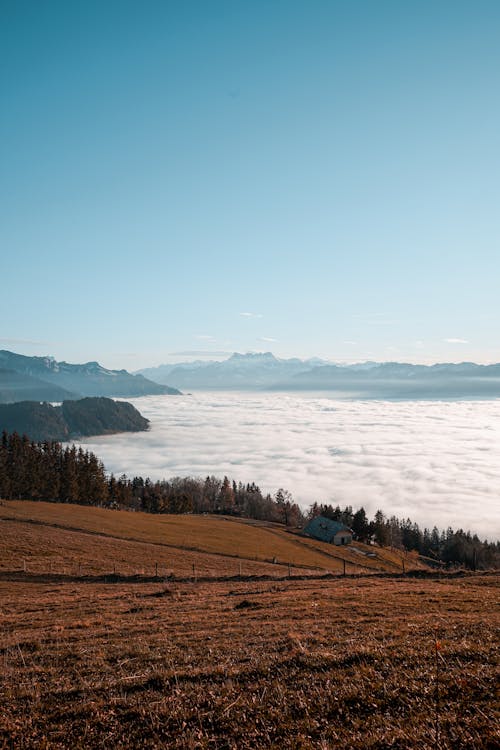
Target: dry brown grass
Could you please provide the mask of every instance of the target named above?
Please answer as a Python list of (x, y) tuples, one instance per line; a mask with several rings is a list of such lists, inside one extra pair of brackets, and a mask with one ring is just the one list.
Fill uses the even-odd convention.
[[(500, 740), (495, 705), (495, 672), (498, 643), (498, 576), (480, 574), (455, 578), (415, 579), (382, 579), (371, 576), (357, 579), (189, 584), (128, 584), (0, 582), (0, 624), (2, 636), (0, 655), (0, 748), (242, 748), (347, 748), (494, 749)], [(439, 742), (436, 737), (435, 639), (440, 640), (440, 673), (438, 715)]]
[[(4, 501), (0, 507), (0, 518), (18, 522), (35, 521), (50, 527), (56, 525), (67, 530), (81, 530), (116, 539), (183, 549), (262, 562), (275, 559), (280, 563), (314, 570), (340, 572), (346, 560), (348, 572), (385, 571), (393, 572), (402, 569), (402, 553), (356, 545), (361, 552), (369, 552), (377, 556), (373, 557), (352, 551), (349, 547), (337, 547), (290, 533), (277, 524), (248, 523), (242, 520), (217, 516), (176, 515), (155, 515), (64, 504), (22, 501)], [(144, 551), (143, 565), (150, 566), (158, 559), (159, 552)], [(45, 551), (48, 557), (57, 551), (57, 543)], [(411, 563), (407, 560), (407, 569), (419, 567), (415, 558)], [(26, 555), (35, 549), (29, 542), (25, 546)], [(169, 563), (175, 552), (166, 552)], [(188, 559), (183, 551), (180, 562)], [(87, 536), (85, 545), (93, 545)], [(100, 554), (94, 554), (94, 559), (99, 559)]]
[[(241, 575), (282, 577), (288, 575), (288, 565), (278, 565), (247, 559), (236, 559), (230, 556), (210, 554), (143, 542), (136, 542), (103, 535), (66, 530), (43, 524), (34, 524), (27, 522), (0, 520), (0, 575), (5, 577), (14, 572), (27, 572), (26, 578), (47, 574), (67, 577), (116, 575), (121, 576), (153, 576), (182, 578), (195, 576), (216, 578)], [(318, 572), (298, 567), (293, 569), (293, 575), (306, 575)]]

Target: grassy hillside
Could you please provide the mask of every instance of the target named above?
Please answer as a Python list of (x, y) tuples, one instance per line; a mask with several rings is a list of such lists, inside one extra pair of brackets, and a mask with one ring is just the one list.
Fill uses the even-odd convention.
[[(348, 572), (402, 571), (402, 553), (355, 544), (350, 547), (337, 547), (291, 533), (278, 524), (267, 524), (217, 516), (173, 515), (155, 515), (103, 509), (77, 505), (21, 501), (4, 501), (0, 507), (0, 529), (4, 547), (0, 567), (11, 570), (27, 564), (40, 570), (44, 565), (79, 566), (90, 572), (152, 570), (157, 562), (163, 570), (170, 568), (178, 575), (190, 575), (194, 563), (200, 572), (227, 575), (229, 570), (234, 574), (240, 569), (237, 560), (245, 561), (244, 572), (283, 575), (282, 565), (294, 565), (295, 572), (342, 571), (345, 560)], [(406, 558), (406, 570), (419, 566), (416, 558)]]
[[(19, 521), (0, 520), (0, 575), (10, 579), (13, 573), (25, 578), (49, 574), (68, 577), (83, 576), (109, 576), (114, 573), (120, 576), (154, 576), (184, 578), (193, 576), (215, 578), (240, 575), (247, 576), (269, 576), (282, 577), (288, 574), (288, 567), (250, 560), (238, 560), (232, 557), (186, 550), (179, 548), (126, 540), (93, 533), (72, 531), (42, 524)], [(311, 569), (294, 568), (294, 573), (304, 575), (313, 573)]]
[[(302, 537), (275, 524), (220, 517), (152, 515), (59, 504), (11, 501), (0, 503), (0, 658), (0, 748), (79, 750), (102, 747), (207, 749), (212, 748), (311, 750), (322, 748), (439, 750), (495, 748), (498, 737), (495, 712), (495, 668), (497, 661), (498, 577), (488, 573), (450, 576), (429, 572), (422, 578), (375, 576), (316, 578), (326, 570), (341, 572), (346, 559), (348, 572), (398, 571), (402, 562), (398, 552), (361, 546), (336, 547)], [(288, 562), (296, 564), (292, 572), (305, 577), (287, 580)], [(169, 581), (151, 581), (157, 569)], [(251, 581), (250, 576), (270, 576)]]
[(495, 676), (498, 659), (498, 576), (479, 574), (457, 578), (397, 579), (370, 576), (356, 579), (194, 583), (96, 583), (80, 581), (40, 583), (0, 581), (1, 668), (0, 673), (0, 747), (30, 750), (87, 750), (94, 748), (167, 748), (208, 750), (212, 748), (307, 750), (346, 748), (353, 750), (494, 750), (499, 741)]

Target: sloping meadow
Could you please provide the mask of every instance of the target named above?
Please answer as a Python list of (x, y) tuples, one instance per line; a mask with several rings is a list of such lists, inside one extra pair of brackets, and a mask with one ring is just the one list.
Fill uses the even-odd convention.
[(0, 582), (2, 646), (0, 741), (1, 747), (63, 748), (125, 747), (130, 748), (335, 748), (497, 748), (495, 673), (498, 651), (498, 576), (480, 574), (465, 577), (425, 579), (341, 579), (333, 581), (307, 581), (151, 584), (43, 584)]
[[(26, 563), (32, 572), (49, 572), (50, 563), (61, 573), (61, 567), (74, 570), (79, 564), (85, 572), (102, 573), (114, 571), (130, 574), (139, 570), (152, 570), (157, 562), (161, 562), (162, 570), (170, 566), (177, 575), (190, 575), (194, 564), (200, 571), (212, 571), (214, 576), (239, 573), (240, 561), (245, 574), (259, 572), (279, 576), (285, 575), (282, 565), (296, 572), (343, 572), (345, 559), (348, 572), (401, 571), (403, 558), (400, 552), (376, 551), (363, 545), (355, 545), (362, 551), (357, 553), (348, 547), (338, 547), (289, 533), (281, 525), (253, 523), (217, 516), (150, 514), (57, 503), (21, 501), (4, 501), (0, 508), (0, 526), (3, 530), (4, 550), (0, 563), (0, 570), (24, 569)], [(408, 569), (418, 564), (410, 558), (407, 562)], [(376, 557), (368, 557), (367, 550)]]

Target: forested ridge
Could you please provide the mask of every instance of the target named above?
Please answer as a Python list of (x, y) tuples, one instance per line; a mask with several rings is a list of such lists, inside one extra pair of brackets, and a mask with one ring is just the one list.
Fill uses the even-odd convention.
[(102, 462), (94, 453), (74, 445), (64, 447), (57, 441), (36, 442), (18, 434), (3, 431), (0, 447), (0, 498), (7, 500), (20, 499), (68, 503), (160, 513), (224, 514), (280, 523), (293, 528), (301, 527), (311, 518), (321, 514), (348, 526), (359, 540), (416, 551), (438, 564), (461, 565), (471, 568), (500, 568), (500, 542), (481, 541), (476, 535), (464, 530), (421, 528), (411, 520), (388, 517), (379, 509), (370, 521), (363, 507), (357, 509), (314, 503), (304, 513), (287, 490), (279, 489), (274, 496), (264, 494), (255, 483), (244, 483), (208, 476), (204, 479), (189, 477), (175, 477), (168, 480), (153, 481), (149, 478), (108, 475)]
[(55, 406), (47, 402), (31, 401), (23, 401), (10, 404), (0, 404), (0, 430), (25, 434), (38, 441), (51, 440), (65, 441), (83, 436), (98, 435), (130, 431), (139, 431), (148, 429), (149, 423), (131, 403), (118, 401), (105, 397), (88, 397), (78, 400), (66, 400)]

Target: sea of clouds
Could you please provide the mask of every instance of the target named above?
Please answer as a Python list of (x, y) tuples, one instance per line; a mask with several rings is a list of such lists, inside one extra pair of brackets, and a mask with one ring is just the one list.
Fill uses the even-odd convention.
[(102, 459), (108, 471), (129, 476), (140, 475), (154, 479), (184, 476), (226, 475), (237, 481), (256, 482), (264, 492), (274, 493), (280, 486), (288, 489), (303, 508), (314, 501), (363, 507), (371, 517), (379, 507), (388, 515), (411, 518), (421, 525), (469, 529), (488, 539), (500, 539), (500, 400), (447, 402), (431, 401), (342, 401), (312, 394), (269, 394), (212, 392), (174, 397), (144, 397), (131, 401), (151, 423), (149, 432), (90, 438), (83, 443)]

